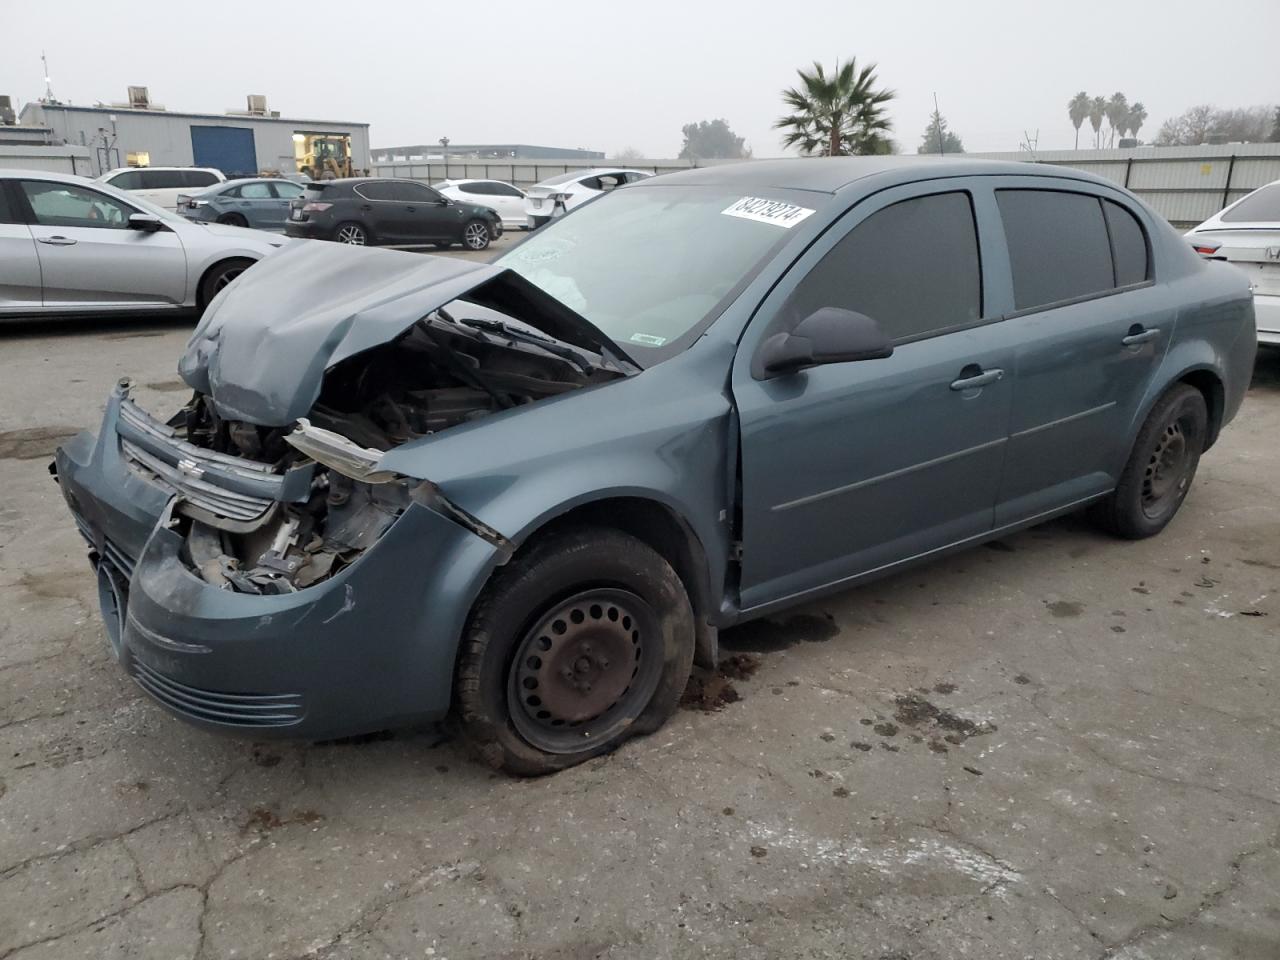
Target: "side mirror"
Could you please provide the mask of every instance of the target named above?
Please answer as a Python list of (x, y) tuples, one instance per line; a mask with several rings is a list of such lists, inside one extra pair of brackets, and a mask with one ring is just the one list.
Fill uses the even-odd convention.
[(863, 314), (839, 308), (824, 307), (802, 320), (793, 330), (772, 335), (761, 347), (760, 365), (766, 376), (775, 376), (818, 365), (887, 358), (893, 354), (893, 345), (873, 319)]
[(127, 222), (128, 228), (145, 232), (157, 232), (164, 228), (164, 224), (160, 217), (146, 213), (132, 213)]

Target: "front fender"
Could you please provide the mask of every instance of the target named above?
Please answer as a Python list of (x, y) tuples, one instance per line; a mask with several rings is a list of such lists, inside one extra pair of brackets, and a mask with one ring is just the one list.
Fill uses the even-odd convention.
[(707, 585), (722, 584), (730, 548), (732, 512), (726, 479), (733, 464), (728, 442), (731, 405), (723, 392), (728, 350), (708, 349), (699, 357), (687, 353), (635, 376), (499, 413), (388, 452), (379, 462), (378, 468), (432, 481), (449, 501), (519, 546), (549, 522), (578, 507), (617, 498), (640, 499), (660, 505), (681, 521), (696, 537), (707, 560)]

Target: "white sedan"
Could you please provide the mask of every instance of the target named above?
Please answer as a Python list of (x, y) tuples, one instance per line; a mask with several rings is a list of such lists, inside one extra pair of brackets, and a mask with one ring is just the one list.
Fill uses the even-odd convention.
[(615, 168), (597, 168), (573, 171), (545, 180), (527, 190), (524, 208), (528, 229), (534, 229), (582, 204), (624, 184), (651, 177), (652, 173), (638, 170)]
[(252, 264), (291, 241), (277, 235), (233, 226), (192, 222), (127, 192), (85, 178), (45, 171), (0, 169), (0, 317), (125, 314), (132, 316), (202, 310), (214, 296)]
[(1253, 289), (1258, 341), (1263, 344), (1280, 345), (1280, 180), (1258, 189), (1227, 207), (1186, 234), (1194, 249), (1204, 257), (1229, 261), (1248, 275)]
[(466, 203), (488, 206), (497, 212), (505, 229), (526, 229), (526, 217), (524, 207), (525, 193), (513, 185), (504, 181), (483, 179), (456, 179), (442, 181), (432, 185), (441, 194), (451, 199)]

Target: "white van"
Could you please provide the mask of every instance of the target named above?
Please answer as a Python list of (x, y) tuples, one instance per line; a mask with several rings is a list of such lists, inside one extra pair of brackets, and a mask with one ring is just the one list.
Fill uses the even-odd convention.
[(95, 179), (117, 189), (131, 192), (164, 208), (176, 211), (178, 194), (203, 189), (226, 180), (222, 172), (212, 168), (174, 167), (135, 167), (113, 169)]

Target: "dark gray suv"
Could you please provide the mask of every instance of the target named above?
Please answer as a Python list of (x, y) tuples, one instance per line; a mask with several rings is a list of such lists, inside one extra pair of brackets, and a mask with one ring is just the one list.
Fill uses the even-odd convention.
[(306, 183), (305, 193), (292, 201), (284, 232), (291, 237), (331, 240), (358, 246), (435, 246), (443, 249), (458, 243), (471, 250), (483, 250), (503, 233), (501, 219), (491, 207), (448, 199), (428, 185), (414, 181), (384, 178), (363, 179), (355, 178)]

